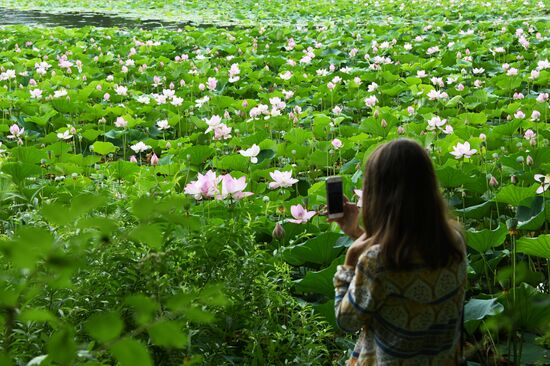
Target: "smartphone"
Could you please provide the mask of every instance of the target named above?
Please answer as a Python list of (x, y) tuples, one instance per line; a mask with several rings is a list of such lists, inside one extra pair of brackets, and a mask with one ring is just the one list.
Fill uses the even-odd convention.
[(334, 176), (327, 178), (326, 183), (328, 210), (328, 218), (340, 218), (344, 216), (344, 210), (343, 189), (342, 178), (338, 176)]

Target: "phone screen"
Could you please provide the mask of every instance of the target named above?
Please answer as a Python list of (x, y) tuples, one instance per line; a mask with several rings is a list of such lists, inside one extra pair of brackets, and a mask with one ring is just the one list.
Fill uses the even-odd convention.
[(343, 212), (343, 192), (342, 181), (336, 181), (332, 182), (328, 182), (327, 185), (328, 207), (328, 213), (331, 214), (339, 213)]

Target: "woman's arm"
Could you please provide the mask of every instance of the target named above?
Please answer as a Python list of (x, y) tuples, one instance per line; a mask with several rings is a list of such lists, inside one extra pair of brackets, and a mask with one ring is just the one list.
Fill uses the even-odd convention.
[(333, 281), (335, 288), (335, 309), (336, 321), (339, 327), (345, 331), (354, 332), (365, 326), (374, 312), (382, 303), (385, 297), (385, 293), (378, 274), (375, 269), (375, 263), (377, 255), (377, 251), (367, 250), (364, 255), (360, 255), (356, 267), (346, 264), (338, 266)]

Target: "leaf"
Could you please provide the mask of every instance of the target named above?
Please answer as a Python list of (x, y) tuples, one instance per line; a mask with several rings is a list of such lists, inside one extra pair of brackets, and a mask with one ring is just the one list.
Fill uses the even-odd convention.
[(529, 199), (533, 199), (536, 195), (536, 191), (537, 187), (536, 185), (529, 187), (521, 187), (510, 184), (503, 187), (496, 195), (494, 199), (494, 202), (507, 203), (513, 206), (520, 206), (524, 205)]
[(187, 148), (181, 154), (185, 159), (189, 159), (189, 162), (193, 165), (201, 165), (215, 153), (215, 150), (209, 146), (201, 145), (198, 145)]
[(58, 321), (53, 314), (49, 311), (44, 309), (36, 308), (29, 308), (31, 309), (26, 309), (19, 314), (18, 317), (19, 320), (25, 322), (48, 322), (54, 324)]
[(334, 291), (333, 278), (336, 271), (336, 266), (344, 263), (344, 256), (341, 256), (334, 260), (330, 266), (320, 271), (308, 271), (305, 276), (301, 279), (293, 281), (296, 285), (296, 290), (301, 293), (315, 293), (324, 295), (330, 299), (334, 296)]
[(140, 224), (130, 232), (130, 238), (138, 242), (144, 243), (152, 248), (156, 249), (160, 249), (164, 242), (164, 238), (163, 234), (164, 228), (161, 223), (154, 223), (150, 224)]
[(313, 134), (311, 131), (307, 131), (301, 128), (293, 128), (285, 134), (284, 139), (292, 143), (300, 145), (305, 143), (313, 138)]
[(150, 321), (154, 316), (155, 312), (159, 309), (159, 305), (152, 299), (144, 295), (140, 294), (136, 294), (129, 296), (125, 299), (125, 303), (133, 309), (134, 313), (134, 318), (138, 324), (144, 324)]
[(291, 247), (285, 248), (282, 253), (283, 257), (289, 264), (298, 266), (307, 263), (313, 263), (321, 265), (326, 265), (332, 262), (341, 252), (343, 248), (335, 248), (334, 246), (336, 242), (341, 235), (333, 232), (327, 232), (329, 233), (324, 233), (312, 239), (307, 240), (305, 243)]
[(153, 364), (152, 359), (146, 347), (140, 342), (131, 338), (124, 338), (116, 343), (111, 347), (110, 352), (117, 361), (120, 366), (152, 366)]
[(523, 237), (516, 241), (516, 247), (518, 252), (526, 254), (545, 258), (550, 259), (550, 233), (545, 235), (539, 235), (538, 237), (532, 238)]
[(110, 142), (96, 141), (91, 146), (92, 151), (93, 151), (98, 154), (102, 155), (106, 155), (117, 152), (116, 151), (116, 147), (111, 143)]
[(69, 365), (76, 358), (76, 354), (77, 350), (76, 345), (74, 341), (74, 333), (72, 329), (68, 328), (64, 328), (54, 333), (49, 339), (47, 346), (48, 355), (48, 359), (63, 365)]
[(487, 121), (487, 116), (482, 112), (478, 113), (464, 113), (459, 115), (458, 118), (464, 122), (466, 124), (482, 125), (486, 123)]
[(101, 342), (107, 342), (117, 338), (121, 334), (124, 325), (118, 313), (114, 312), (104, 312), (93, 314), (87, 321), (84, 326), (88, 334), (95, 339)]
[(486, 299), (480, 299), (472, 298), (465, 304), (464, 309), (464, 325), (467, 331), (471, 334), (479, 325), (479, 321), (487, 317), (496, 315), (500, 313), (504, 310), (504, 306), (498, 302), (496, 298), (484, 300)]
[(504, 225), (500, 225), (494, 230), (489, 230), (489, 229), (478, 231), (472, 230), (468, 230), (465, 232), (466, 236), (467, 245), (475, 249), (482, 254), (491, 248), (496, 247), (502, 245), (508, 233), (507, 227)]
[(33, 164), (18, 162), (9, 162), (2, 165), (1, 171), (11, 176), (14, 183), (20, 185), (24, 183), (27, 178), (40, 175), (41, 171), (39, 167)]
[(181, 331), (181, 326), (177, 322), (168, 320), (164, 320), (155, 324), (148, 328), (148, 332), (150, 337), (153, 344), (160, 346), (167, 347), (182, 348), (186, 345), (188, 341), (188, 337)]

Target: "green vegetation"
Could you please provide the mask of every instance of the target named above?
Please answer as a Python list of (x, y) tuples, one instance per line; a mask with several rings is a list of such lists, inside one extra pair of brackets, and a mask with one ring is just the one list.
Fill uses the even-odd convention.
[[(401, 136), (415, 139), (430, 151), (446, 199), (466, 230), (470, 263), (465, 325), (468, 355), (473, 364), (545, 364), (550, 343), (550, 248), (548, 99), (550, 72), (547, 22), (543, 3), (455, 2), (408, 4), (338, 2), (263, 2), (256, 11), (245, 2), (188, 2), (181, 10), (176, 2), (126, 1), (94, 4), (92, 8), (126, 14), (168, 17), (227, 22), (223, 12), (231, 6), (231, 20), (248, 26), (230, 29), (185, 27), (181, 31), (7, 27), (0, 29), (0, 332), (0, 365), (42, 360), (42, 365), (108, 364), (133, 365), (219, 364), (236, 365), (314, 365), (343, 364), (352, 339), (334, 327), (332, 275), (351, 242), (320, 215), (326, 205), (324, 179), (335, 174), (343, 176), (346, 195), (356, 202), (364, 163), (376, 145)], [(65, 9), (62, 2), (32, 2), (33, 7)], [(0, 5), (31, 6), (31, 2), (0, 1)], [(72, 9), (84, 10), (86, 3), (71, 2)]]

